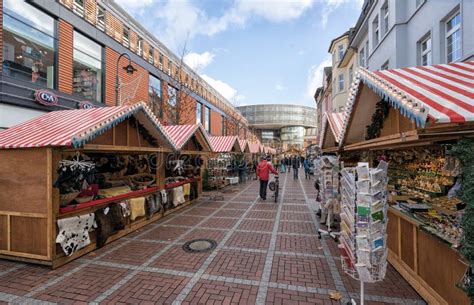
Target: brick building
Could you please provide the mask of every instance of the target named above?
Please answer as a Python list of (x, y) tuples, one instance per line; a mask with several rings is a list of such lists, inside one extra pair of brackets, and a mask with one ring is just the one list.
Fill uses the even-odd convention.
[[(221, 95), (172, 52), (113, 1), (97, 0), (0, 0), (1, 7), (0, 37), (2, 62), (0, 80), (0, 128), (7, 128), (48, 111), (66, 109), (74, 109), (85, 105), (105, 106), (146, 101), (159, 119), (168, 124), (187, 124), (202, 123), (211, 135), (238, 135), (245, 137), (248, 131), (246, 119)], [(116, 78), (117, 70), (121, 87), (116, 97)], [(130, 62), (135, 70), (130, 74), (125, 69)], [(117, 68), (117, 61), (122, 53), (128, 54), (121, 57)]]

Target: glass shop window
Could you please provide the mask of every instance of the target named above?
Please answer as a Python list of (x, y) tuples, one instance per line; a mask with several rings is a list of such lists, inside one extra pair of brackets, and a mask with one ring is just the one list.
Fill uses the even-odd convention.
[(157, 117), (162, 118), (161, 99), (162, 96), (161, 81), (160, 79), (150, 74), (149, 77), (149, 103), (151, 104), (153, 112), (154, 112)]
[(167, 119), (171, 125), (177, 124), (177, 106), (178, 90), (172, 86), (168, 85), (168, 101), (167, 105), (168, 109), (168, 115)]
[(55, 54), (56, 50), (55, 19), (23, 1), (13, 0), (3, 0), (3, 57), (2, 61), (3, 65), (3, 75), (38, 84), (45, 87), (51, 88), (55, 88)]
[(81, 96), (89, 100), (100, 102), (102, 102), (102, 46), (96, 43), (78, 32), (74, 32), (73, 66), (73, 94)]

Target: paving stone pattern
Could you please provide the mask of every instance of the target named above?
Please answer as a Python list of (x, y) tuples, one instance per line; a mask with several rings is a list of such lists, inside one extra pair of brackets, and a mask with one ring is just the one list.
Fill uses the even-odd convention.
[[(45, 267), (0, 260), (0, 304), (140, 304), (344, 304), (351, 298), (358, 298), (359, 283), (343, 273), (337, 251), (337, 244), (329, 239), (318, 239), (319, 220), (315, 214), (317, 207), (314, 200), (316, 193), (311, 180), (307, 180), (300, 174), (300, 180), (293, 180), (291, 173), (281, 175), (279, 203), (274, 204), (269, 191), (267, 202), (258, 199), (258, 181), (250, 181), (232, 190), (223, 193), (224, 201), (209, 201), (210, 194), (205, 194), (195, 203), (56, 270), (51, 270)], [(366, 285), (366, 304), (426, 304), (393, 267), (389, 266), (385, 281)], [(204, 253), (187, 253), (181, 248), (185, 242), (196, 238), (209, 238), (218, 241), (217, 249)], [(344, 296), (341, 301), (330, 300), (329, 292), (339, 291)]]

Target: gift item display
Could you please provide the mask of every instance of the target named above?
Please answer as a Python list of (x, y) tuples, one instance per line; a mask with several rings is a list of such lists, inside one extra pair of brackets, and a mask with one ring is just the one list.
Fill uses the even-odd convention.
[(401, 210), (421, 223), (419, 227), (440, 238), (455, 248), (459, 247), (462, 234), (460, 222), (465, 205), (460, 198), (461, 181), (458, 177), (461, 172), (461, 165), (459, 160), (450, 154), (449, 146), (440, 146), (429, 148), (419, 148), (406, 151), (391, 151), (388, 157), (390, 161), (389, 174), (389, 186), (391, 203), (395, 204), (394, 208)]
[(374, 282), (383, 280), (386, 270), (387, 249), (386, 244), (387, 236), (386, 232), (387, 220), (387, 162), (381, 161), (377, 168), (370, 168), (368, 163), (359, 163), (357, 167), (343, 168), (341, 172), (341, 200), (342, 204), (341, 219), (341, 232), (339, 248), (341, 252), (341, 259), (344, 271), (353, 278), (362, 282)]
[(317, 199), (319, 199), (321, 207), (321, 217), (320, 222), (329, 226), (333, 225), (335, 215), (339, 214), (340, 210), (339, 195), (339, 159), (335, 156), (321, 156), (317, 163), (319, 176), (317, 181), (319, 190), (319, 195)]
[(215, 188), (219, 189), (229, 184), (229, 180), (227, 179), (229, 176), (229, 170), (231, 167), (231, 158), (209, 158), (207, 166), (209, 173), (209, 177), (208, 184), (210, 188)]

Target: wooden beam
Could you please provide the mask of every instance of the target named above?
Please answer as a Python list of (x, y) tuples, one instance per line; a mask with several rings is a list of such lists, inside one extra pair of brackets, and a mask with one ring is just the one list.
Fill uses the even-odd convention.
[[(96, 151), (113, 152), (136, 153), (145, 152), (149, 153), (166, 152), (172, 152), (172, 150), (167, 148), (158, 147), (139, 147), (119, 146), (103, 145), (89, 144), (85, 144), (81, 150), (88, 151)], [(74, 150), (75, 151), (78, 149)]]
[[(52, 194), (53, 190), (53, 175), (52, 148), (48, 148), (46, 151), (47, 156), (46, 157), (46, 165), (45, 163), (46, 169), (46, 202), (48, 210), (47, 215), (47, 229), (46, 233), (47, 245), (47, 260), (51, 260), (53, 254), (52, 247), (52, 236), (54, 236), (53, 229), (53, 201), (52, 203), (53, 198)], [(54, 229), (56, 227), (54, 222)]]

